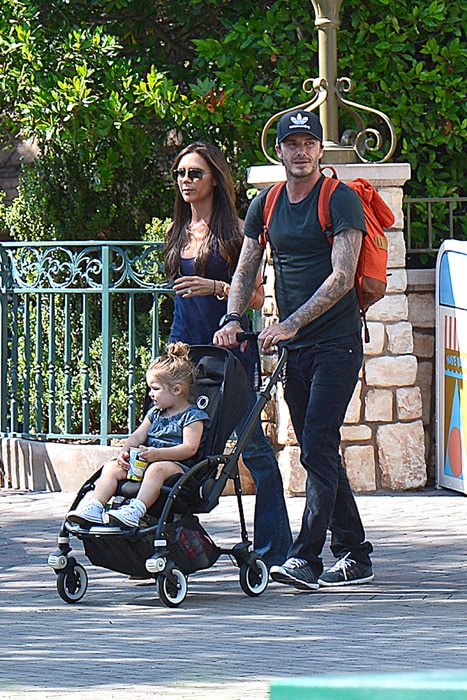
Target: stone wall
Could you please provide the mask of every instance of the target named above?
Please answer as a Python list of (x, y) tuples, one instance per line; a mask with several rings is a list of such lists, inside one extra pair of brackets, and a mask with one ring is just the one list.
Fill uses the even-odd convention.
[[(111, 446), (35, 441), (18, 438), (0, 438), (0, 489), (39, 491), (59, 491), (76, 492), (105, 462), (115, 458), (119, 450), (118, 446)], [(243, 491), (247, 494), (255, 494), (255, 487), (252, 479), (240, 456), (239, 467)], [(222, 495), (235, 495), (233, 483), (229, 480)]]
[[(387, 233), (389, 245), (388, 288), (385, 298), (370, 308), (367, 315), (371, 341), (365, 345), (365, 358), (359, 381), (349, 406), (342, 431), (342, 456), (353, 488), (356, 492), (397, 491), (422, 488), (427, 482), (425, 427), (431, 420), (427, 404), (423, 400), (423, 393), (428, 385), (432, 363), (429, 359), (431, 342), (423, 331), (415, 335), (411, 318), (418, 323), (428, 324), (429, 300), (416, 298), (409, 306), (402, 213), (403, 185), (410, 175), (409, 165), (350, 165), (336, 166), (340, 179), (347, 181), (361, 176), (372, 183), (395, 214), (395, 225)], [(286, 491), (292, 495), (304, 494), (305, 474), (299, 460), (300, 453), (290, 421), (287, 408), (279, 389), (273, 406), (268, 407), (266, 431), (275, 442)], [(277, 318), (273, 295), (273, 270), (268, 271), (268, 294), (264, 309), (264, 320), (266, 324)], [(272, 167), (268, 166), (267, 180), (262, 183), (274, 181)], [(427, 353), (419, 364), (416, 351)], [(274, 356), (269, 356), (266, 363), (274, 363)], [(253, 175), (258, 183), (259, 167)]]
[(407, 270), (408, 284), (407, 291), (409, 306), (409, 320), (412, 325), (414, 340), (414, 353), (418, 360), (417, 384), (420, 388), (422, 396), (422, 418), (425, 430), (425, 453), (427, 465), (427, 474), (430, 485), (435, 483), (435, 397), (434, 393), (435, 381), (435, 269), (425, 270)]
[(101, 467), (104, 462), (115, 457), (118, 452), (118, 448), (98, 445), (82, 445), (76, 444), (26, 440), (19, 438), (1, 438), (0, 443), (0, 488), (19, 490), (44, 491), (77, 491), (81, 485)]

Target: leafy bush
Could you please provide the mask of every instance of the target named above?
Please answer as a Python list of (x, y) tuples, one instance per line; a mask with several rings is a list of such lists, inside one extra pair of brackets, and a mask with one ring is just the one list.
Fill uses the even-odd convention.
[[(187, 0), (182, 14), (177, 0), (110, 0), (106, 3), (60, 2), (53, 14), (45, 0), (8, 0), (0, 18), (1, 69), (0, 74), (0, 131), (7, 135), (35, 136), (42, 154), (37, 163), (23, 174), (19, 199), (9, 214), (0, 209), (0, 225), (15, 237), (104, 238), (139, 238), (154, 216), (164, 219), (172, 212), (173, 186), (167, 174), (174, 156), (182, 144), (200, 138), (215, 142), (226, 152), (236, 181), (241, 215), (247, 207), (244, 181), (247, 166), (265, 161), (258, 142), (262, 128), (272, 114), (310, 99), (302, 87), (304, 79), (318, 77), (317, 38), (312, 3), (299, 0), (269, 2), (248, 0), (220, 3), (216, 0)], [(338, 75), (351, 77), (355, 87), (349, 99), (388, 113), (400, 138), (394, 160), (412, 164), (412, 179), (406, 186), (406, 194), (426, 196), (462, 195), (467, 192), (463, 150), (467, 134), (464, 81), (467, 65), (465, 46), (466, 15), (463, 0), (369, 0), (365, 3), (346, 0), (340, 11), (341, 26), (338, 33)], [(339, 116), (342, 130), (353, 122), (343, 110)]]

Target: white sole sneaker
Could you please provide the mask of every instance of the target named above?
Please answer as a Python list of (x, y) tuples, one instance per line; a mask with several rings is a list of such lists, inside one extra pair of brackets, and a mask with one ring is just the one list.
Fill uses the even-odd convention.
[(131, 520), (118, 510), (109, 510), (106, 514), (108, 522), (111, 524), (131, 529), (139, 527), (139, 518), (137, 522)]
[(91, 516), (90, 518), (86, 517), (83, 515), (72, 511), (68, 514), (66, 519), (70, 522), (77, 524), (81, 526), (88, 527), (96, 525), (104, 525), (104, 522), (102, 518), (98, 519)]
[(293, 570), (280, 566), (273, 566), (270, 570), (270, 576), (273, 581), (287, 585), (291, 585), (300, 590), (316, 590), (320, 587), (317, 581), (307, 581), (297, 577), (293, 574)]
[(333, 587), (346, 586), (359, 585), (363, 584), (368, 583), (374, 580), (374, 573), (365, 577), (351, 580), (344, 580), (331, 582), (322, 579), (318, 579), (318, 582), (321, 587)]

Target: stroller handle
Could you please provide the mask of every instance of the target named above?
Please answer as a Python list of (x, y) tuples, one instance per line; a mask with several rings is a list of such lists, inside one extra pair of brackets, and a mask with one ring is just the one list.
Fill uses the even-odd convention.
[(257, 341), (259, 334), (258, 332), (254, 332), (250, 331), (246, 332), (244, 331), (236, 334), (236, 338), (238, 342), (242, 342), (246, 341), (253, 342), (257, 342)]
[[(255, 348), (254, 352), (259, 352), (259, 344), (258, 342), (259, 332), (248, 331), (244, 331), (236, 334), (236, 339), (239, 343), (247, 341), (253, 344)], [(281, 343), (277, 348), (279, 351), (279, 357), (282, 365), (285, 363), (288, 354), (287, 347)]]

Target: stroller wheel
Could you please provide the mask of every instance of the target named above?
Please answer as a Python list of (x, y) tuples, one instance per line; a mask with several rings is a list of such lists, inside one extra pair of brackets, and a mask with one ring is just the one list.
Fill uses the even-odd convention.
[(252, 566), (246, 563), (242, 564), (240, 568), (240, 585), (243, 591), (248, 595), (252, 597), (258, 596), (264, 592), (268, 584), (268, 569), (266, 565), (259, 557), (255, 562), (260, 572), (255, 572)]
[(75, 603), (82, 599), (86, 592), (88, 583), (88, 578), (85, 568), (79, 564), (74, 564), (70, 571), (64, 572), (60, 572), (57, 576), (57, 590), (61, 598), (68, 603)]
[(172, 581), (163, 573), (159, 574), (157, 578), (157, 592), (160, 599), (167, 607), (176, 607), (184, 601), (187, 593), (187, 580), (184, 574), (179, 570), (173, 567), (171, 574), (176, 580), (176, 582)]

